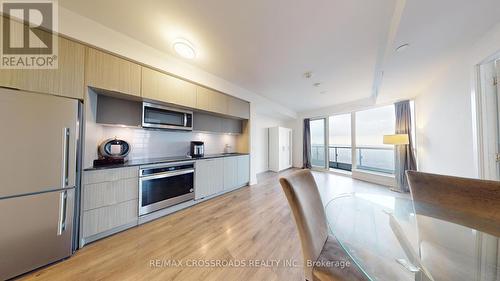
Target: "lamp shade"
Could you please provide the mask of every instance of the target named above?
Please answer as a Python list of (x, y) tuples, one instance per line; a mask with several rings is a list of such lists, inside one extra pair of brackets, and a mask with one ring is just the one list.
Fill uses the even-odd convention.
[(401, 145), (409, 144), (409, 138), (408, 134), (394, 134), (392, 135), (384, 135), (383, 138), (383, 142), (384, 144)]

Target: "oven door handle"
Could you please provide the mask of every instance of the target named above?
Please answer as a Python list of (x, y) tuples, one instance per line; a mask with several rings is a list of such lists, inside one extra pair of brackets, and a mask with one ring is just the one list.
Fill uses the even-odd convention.
[(155, 179), (171, 177), (181, 175), (192, 173), (194, 173), (194, 169), (184, 169), (186, 170), (182, 170), (170, 172), (164, 172), (151, 175), (147, 176), (141, 177), (141, 181)]

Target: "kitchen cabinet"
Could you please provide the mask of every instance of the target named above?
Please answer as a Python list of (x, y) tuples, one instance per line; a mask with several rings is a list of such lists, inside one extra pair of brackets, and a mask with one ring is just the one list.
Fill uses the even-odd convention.
[(192, 108), (196, 108), (196, 95), (197, 87), (196, 85), (178, 78), (174, 77), (146, 67), (142, 67), (142, 97), (148, 99), (160, 101), (173, 104)]
[(288, 128), (280, 127), (269, 128), (269, 168), (271, 171), (278, 172), (288, 168), (292, 167), (292, 130)]
[(228, 96), (227, 99), (227, 114), (231, 116), (238, 117), (244, 119), (250, 119), (250, 103), (239, 99), (234, 97)]
[(83, 199), (82, 206), (83, 210), (86, 211), (127, 201), (137, 199), (138, 197), (138, 178), (135, 177), (131, 178), (121, 179), (114, 181), (109, 181), (91, 184), (86, 184), (83, 191), (85, 195)]
[(236, 156), (237, 160), (237, 186), (239, 187), (244, 186), (248, 184), (250, 180), (250, 159), (249, 155), (243, 155), (239, 156)]
[(85, 82), (87, 86), (123, 93), (134, 96), (141, 97), (141, 66), (132, 62), (93, 48), (88, 47), (86, 48), (85, 69)]
[(242, 134), (242, 121), (238, 119), (227, 118), (199, 112), (195, 112), (193, 119), (193, 130), (195, 131), (208, 132), (221, 133)]
[(122, 168), (85, 171), (82, 180), (83, 184), (82, 193), (82, 238), (81, 245), (112, 234), (138, 224), (138, 210), (139, 174), (138, 167), (126, 167)]
[(227, 114), (227, 97), (226, 95), (210, 89), (201, 86), (197, 86), (196, 101), (196, 108), (202, 110), (223, 114)]
[(242, 121), (237, 119), (225, 118), (223, 118), (222, 121), (222, 131), (223, 133), (240, 134), (242, 133)]
[(85, 47), (80, 44), (62, 37), (58, 37), (58, 69), (0, 69), (0, 86), (41, 93), (44, 93), (72, 98), (83, 99), (84, 93), (84, 65)]
[(224, 160), (224, 190), (229, 190), (238, 187), (238, 157), (225, 157)]
[(196, 131), (205, 132), (209, 132), (222, 133), (223, 131), (222, 122), (222, 118), (220, 117), (204, 113), (196, 112), (195, 111), (193, 118), (193, 130)]
[(211, 159), (196, 160), (195, 178), (195, 198), (196, 200), (216, 194), (223, 191), (224, 183), (224, 158), (215, 158)]
[[(138, 218), (137, 214), (138, 204), (137, 200), (132, 200), (86, 211), (84, 213), (82, 225), (83, 236), (85, 240), (85, 243), (91, 242), (123, 230), (130, 227), (137, 225)], [(99, 235), (101, 237), (91, 237)]]

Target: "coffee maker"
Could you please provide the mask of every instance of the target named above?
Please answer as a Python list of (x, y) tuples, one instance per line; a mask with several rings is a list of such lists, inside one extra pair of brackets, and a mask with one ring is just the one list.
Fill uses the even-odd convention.
[(204, 142), (200, 141), (191, 141), (190, 149), (190, 153), (191, 157), (195, 158), (199, 158), (204, 156)]

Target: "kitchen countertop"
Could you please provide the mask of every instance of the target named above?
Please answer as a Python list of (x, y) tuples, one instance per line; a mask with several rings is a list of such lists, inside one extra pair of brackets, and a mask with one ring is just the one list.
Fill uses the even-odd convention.
[(250, 155), (247, 153), (223, 153), (219, 154), (209, 154), (202, 157), (194, 158), (187, 156), (162, 157), (158, 158), (133, 159), (127, 161), (123, 164), (119, 164), (100, 166), (93, 166), (83, 170), (86, 171), (120, 168), (135, 166), (164, 163), (184, 161), (195, 160), (207, 159), (214, 158), (227, 157), (245, 155)]

